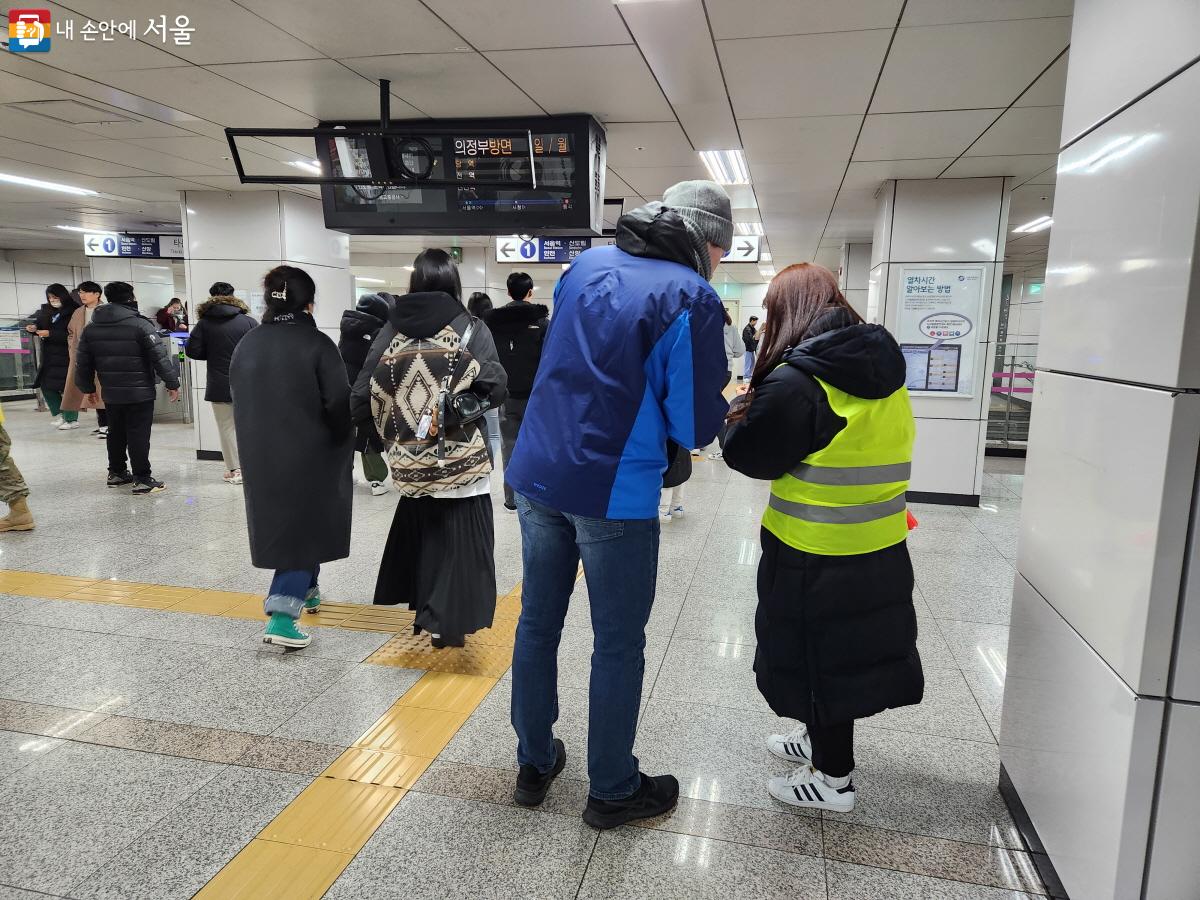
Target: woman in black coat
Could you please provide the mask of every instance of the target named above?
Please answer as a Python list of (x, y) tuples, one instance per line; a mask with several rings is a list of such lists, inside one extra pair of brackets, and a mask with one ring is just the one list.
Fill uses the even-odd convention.
[(243, 337), (258, 324), (243, 301), (234, 296), (234, 286), (218, 281), (211, 286), (209, 299), (198, 307), (199, 320), (186, 340), (185, 353), (189, 358), (206, 361), (206, 385), (205, 400), (210, 403), (217, 424), (222, 453), (226, 469), (224, 481), (239, 485), (243, 481), (237, 447), (229, 372), (234, 351)]
[(769, 736), (767, 746), (774, 755), (801, 765), (791, 775), (769, 779), (768, 789), (776, 799), (796, 806), (848, 812), (855, 804), (853, 743), (854, 720), (921, 701), (924, 682), (916, 644), (917, 626), (912, 597), (914, 578), (907, 547), (906, 491), (915, 427), (905, 385), (906, 363), (896, 342), (880, 325), (865, 325), (839, 292), (834, 274), (820, 266), (803, 264), (786, 268), (772, 282), (765, 299), (767, 326), (748, 393), (733, 405), (724, 442), (724, 459), (730, 467), (751, 477), (773, 481), (771, 503), (764, 517), (758, 583), (756, 674), (760, 690), (776, 714), (803, 722), (792, 733)]
[(78, 428), (78, 411), (61, 410), (62, 397), (66, 384), (70, 358), (68, 339), (68, 327), (71, 317), (78, 305), (63, 285), (57, 283), (46, 286), (46, 302), (35, 315), (33, 323), (26, 326), (26, 330), (41, 338), (41, 360), (34, 385), (40, 389), (52, 416), (52, 424), (61, 430)]
[[(353, 385), (369, 353), (375, 339), (387, 323), (391, 307), (390, 295), (364, 294), (359, 299), (355, 308), (343, 312), (340, 324), (339, 352), (344, 362), (349, 383)], [(387, 466), (382, 456), (383, 446), (372, 424), (364, 423), (358, 426), (355, 447), (360, 456), (363, 473), (374, 495), (381, 496), (389, 492)]]
[(308, 273), (292, 266), (280, 266), (268, 272), (263, 282), (267, 308), (262, 325), (245, 334), (234, 353), (230, 373), (237, 441), (242, 463), (252, 564), (276, 571), (263, 609), (270, 617), (263, 642), (295, 648), (307, 646), (311, 638), (295, 626), (302, 609), (313, 613), (320, 607), (319, 564), (349, 556), (352, 507), (351, 467), (353, 439), (346, 372), (333, 342), (318, 329), (312, 314), (316, 287)]

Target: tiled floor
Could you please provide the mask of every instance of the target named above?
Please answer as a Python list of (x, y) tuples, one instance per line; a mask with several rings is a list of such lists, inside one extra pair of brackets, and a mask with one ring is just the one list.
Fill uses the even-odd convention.
[[(0, 897), (187, 898), (203, 888), (239, 853), (261, 869), (310, 866), (321, 888), (270, 893), (242, 886), (251, 896), (315, 896), (344, 897), (777, 897), (831, 900), (1010, 900), (1043, 892), (996, 789), (1008, 616), (1022, 476), (1007, 459), (988, 475), (981, 508), (919, 507), (912, 543), (927, 690), (924, 704), (865, 720), (857, 733), (859, 804), (851, 815), (806, 815), (771, 800), (763, 780), (781, 769), (763, 748), (762, 735), (781, 726), (757, 694), (752, 669), (756, 532), (767, 489), (702, 460), (687, 488), (687, 518), (664, 526), (658, 600), (649, 626), (644, 704), (636, 748), (645, 769), (677, 774), (685, 798), (672, 816), (599, 835), (583, 825), (589, 629), (585, 586), (578, 586), (560, 656), (561, 734), (568, 746), (568, 768), (539, 812), (511, 806), (515, 738), (507, 721), (511, 681), (458, 676), (453, 698), (425, 702), (442, 688), (419, 671), (367, 661), (393, 633), (321, 627), (308, 650), (286, 656), (263, 648), (253, 619), (191, 612), (0, 595)], [(145, 499), (104, 489), (104, 447), (84, 430), (53, 433), (24, 403), (5, 406), (16, 459), (32, 485), (37, 532), (0, 535), (0, 568), (258, 594), (268, 579), (249, 565), (240, 492), (220, 481), (221, 465), (192, 459), (187, 428), (156, 428), (153, 459), (170, 492)], [(436, 757), (413, 786), (350, 779), (366, 794), (392, 797), (359, 841), (311, 850), (301, 866), (287, 840), (301, 794), (353, 744)], [(322, 581), (327, 599), (367, 603), (395, 500), (357, 493), (352, 557), (326, 567)], [(520, 581), (520, 541), (515, 518), (497, 505), (497, 566), (502, 594)], [(409, 730), (379, 731), (377, 724), (402, 694), (412, 704)], [(421, 744), (431, 721), (453, 739)], [(205, 895), (229, 894), (232, 868)]]

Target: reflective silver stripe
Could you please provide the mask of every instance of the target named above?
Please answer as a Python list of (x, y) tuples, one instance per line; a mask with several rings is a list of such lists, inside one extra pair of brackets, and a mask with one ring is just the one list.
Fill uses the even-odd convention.
[(802, 463), (790, 473), (796, 479), (813, 484), (836, 486), (850, 486), (884, 484), (910, 480), (911, 472), (911, 462), (893, 464), (856, 467), (828, 467), (814, 466)]
[(770, 507), (788, 516), (810, 522), (830, 524), (858, 524), (879, 520), (906, 510), (906, 499), (904, 493), (890, 500), (877, 503), (846, 506), (825, 506), (789, 501), (772, 494), (770, 498)]

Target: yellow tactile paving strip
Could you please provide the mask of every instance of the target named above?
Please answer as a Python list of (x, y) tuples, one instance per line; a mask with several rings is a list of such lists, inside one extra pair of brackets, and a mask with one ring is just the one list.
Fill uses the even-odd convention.
[[(425, 675), (222, 869), (195, 897), (204, 900), (298, 900), (321, 897), (456, 733), (510, 665), (520, 607), (521, 584), (498, 600), (494, 627), (468, 637), (466, 648), (433, 650), (426, 635), (412, 636), (413, 613), (407, 609), (324, 602), (319, 613), (303, 617), (306, 625), (397, 633), (366, 662), (427, 670)], [(8, 570), (0, 570), (0, 592), (75, 602), (101, 603), (264, 620), (260, 595)]]

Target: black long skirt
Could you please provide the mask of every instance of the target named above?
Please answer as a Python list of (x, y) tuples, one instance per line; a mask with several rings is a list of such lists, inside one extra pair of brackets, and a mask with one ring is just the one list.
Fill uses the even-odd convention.
[(493, 509), (490, 494), (461, 499), (400, 498), (380, 566), (373, 603), (383, 605), (404, 604), (416, 611), (415, 629), (445, 636), (467, 635), (492, 625), (496, 606)]

